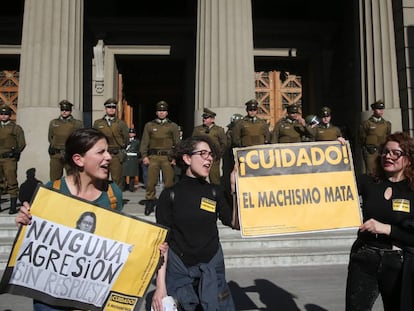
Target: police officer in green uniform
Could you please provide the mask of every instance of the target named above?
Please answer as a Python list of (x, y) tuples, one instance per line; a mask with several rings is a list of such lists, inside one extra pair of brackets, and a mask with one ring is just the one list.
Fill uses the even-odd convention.
[(17, 163), (20, 159), (20, 155), (26, 145), (24, 133), (22, 128), (10, 119), (11, 118), (12, 110), (8, 105), (4, 105), (0, 107), (0, 170), (6, 181), (7, 187), (6, 185), (7, 192), (10, 196), (10, 205), (9, 214), (13, 214), (17, 213), (18, 184), (17, 177)]
[(311, 135), (315, 141), (332, 141), (337, 140), (344, 144), (345, 140), (342, 135), (340, 128), (332, 124), (331, 121), (332, 116), (331, 113), (331, 109), (325, 106), (321, 108), (320, 117), (320, 122), (309, 122), (306, 127)]
[(74, 118), (72, 115), (72, 108), (73, 104), (67, 100), (63, 100), (59, 102), (60, 110), (60, 116), (57, 118), (50, 121), (49, 126), (48, 135), (49, 147), (48, 151), (50, 158), (50, 180), (55, 180), (60, 179), (63, 175), (63, 171), (65, 166), (64, 161), (64, 155), (65, 151), (64, 148), (66, 140), (72, 132), (83, 127), (83, 122)]
[[(135, 191), (135, 176), (139, 176), (139, 168), (140, 164), (139, 162), (140, 156), (139, 149), (140, 141), (136, 137), (136, 130), (133, 128), (129, 128), (129, 139), (128, 144), (126, 148), (126, 159), (123, 163), (123, 181), (124, 185), (123, 189), (124, 191), (128, 189), (131, 193)], [(126, 177), (130, 178), (127, 183)]]
[(209, 136), (216, 145), (218, 149), (219, 153), (219, 157), (213, 161), (209, 176), (210, 183), (220, 185), (220, 166), (221, 160), (225, 150), (227, 143), (227, 138), (223, 127), (219, 126), (215, 124), (215, 119), (216, 113), (211, 110), (207, 108), (204, 108), (202, 116), (203, 120), (203, 124), (195, 127), (193, 130), (192, 136)]
[(142, 158), (142, 163), (148, 167), (146, 192), (145, 211), (145, 215), (150, 215), (154, 210), (156, 203), (156, 184), (157, 186), (160, 171), (162, 171), (163, 181), (165, 187), (172, 187), (174, 180), (174, 169), (175, 161), (173, 158), (173, 149), (179, 141), (179, 134), (178, 125), (167, 118), (168, 114), (168, 103), (164, 101), (159, 101), (156, 105), (156, 118), (146, 123), (144, 127), (140, 146), (140, 150)]
[(241, 147), (259, 145), (269, 143), (270, 139), (270, 134), (268, 126), (265, 120), (257, 117), (258, 109), (258, 103), (256, 99), (252, 99), (245, 103), (247, 115), (243, 119), (236, 123), (232, 131), (232, 135), (233, 145), (236, 147)]
[(286, 105), (287, 115), (281, 118), (275, 125), (272, 134), (271, 143), (295, 143), (304, 141), (304, 140), (308, 133), (306, 129), (306, 124), (304, 120), (299, 113), (299, 105), (295, 104)]
[(360, 126), (359, 137), (359, 141), (362, 147), (363, 155), (364, 160), (367, 174), (377, 174), (379, 150), (378, 149), (381, 144), (385, 142), (386, 136), (391, 133), (391, 122), (384, 119), (383, 117), (385, 106), (383, 100), (379, 100), (371, 104), (371, 106), (373, 113), (368, 119), (362, 122)]
[(105, 109), (105, 114), (103, 118), (95, 120), (93, 127), (102, 132), (108, 138), (108, 150), (112, 157), (109, 170), (110, 170), (111, 179), (122, 189), (123, 184), (122, 171), (122, 164), (126, 157), (125, 149), (128, 143), (129, 137), (128, 133), (129, 129), (125, 122), (117, 117), (117, 100), (111, 98), (104, 103)]

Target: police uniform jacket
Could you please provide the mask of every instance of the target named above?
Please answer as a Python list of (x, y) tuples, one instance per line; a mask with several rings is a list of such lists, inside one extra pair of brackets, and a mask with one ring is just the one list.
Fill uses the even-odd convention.
[(134, 138), (134, 139), (130, 140), (126, 148), (126, 159), (123, 163), (123, 176), (138, 176), (139, 174), (139, 157), (140, 159), (139, 148), (140, 142), (138, 139)]
[(129, 129), (127, 125), (124, 121), (114, 117), (112, 121), (111, 119), (109, 124), (106, 118), (95, 120), (93, 127), (99, 130), (107, 137), (108, 141), (108, 148), (110, 153), (114, 154), (118, 154), (120, 151), (120, 149), (125, 149), (128, 143), (129, 137), (128, 133)]
[(250, 146), (264, 144), (268, 143), (270, 140), (270, 134), (268, 126), (265, 120), (257, 117), (253, 118), (246, 116), (237, 122), (234, 127), (232, 133), (233, 145), (242, 147), (246, 146)]
[(305, 127), (297, 120), (292, 120), (286, 117), (284, 117), (277, 122), (275, 126), (272, 134), (272, 138), (271, 143), (294, 143), (302, 141), (302, 137), (307, 134)]
[(362, 122), (360, 129), (360, 142), (362, 146), (369, 147), (378, 147), (385, 142), (386, 136), (391, 133), (391, 123), (383, 118), (378, 118), (371, 116), (370, 118)]
[(7, 158), (12, 158), (18, 156), (14, 153), (21, 153), (26, 145), (24, 133), (23, 129), (13, 121), (10, 120), (4, 123), (0, 121), (0, 157)]
[(316, 127), (312, 128), (308, 128), (308, 130), (311, 134), (311, 135), (315, 140), (316, 141), (331, 141), (335, 140), (339, 137), (342, 137), (342, 134), (339, 128), (339, 127), (333, 125), (329, 123), (330, 124), (318, 124)]
[(173, 147), (180, 141), (179, 132), (177, 124), (168, 119), (161, 120), (157, 118), (153, 120), (146, 123), (143, 130), (143, 134), (141, 140), (140, 149), (141, 155), (143, 158), (153, 154), (160, 155), (171, 155)]
[(63, 150), (67, 139), (74, 131), (83, 127), (83, 122), (74, 118), (75, 117), (71, 116), (64, 118), (60, 116), (57, 118), (50, 121), (49, 126), (48, 135), (48, 139), (50, 146), (55, 149)]
[(217, 146), (220, 153), (220, 156), (222, 156), (226, 148), (227, 144), (227, 138), (223, 128), (222, 127), (215, 124), (213, 124), (209, 127), (208, 127), (204, 125), (196, 126), (193, 130), (192, 136), (209, 136), (211, 139), (216, 145)]

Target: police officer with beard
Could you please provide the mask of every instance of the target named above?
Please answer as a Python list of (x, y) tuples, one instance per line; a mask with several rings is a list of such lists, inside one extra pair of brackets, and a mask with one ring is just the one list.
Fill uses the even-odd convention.
[(148, 167), (146, 192), (145, 201), (145, 215), (150, 215), (154, 210), (156, 203), (156, 184), (157, 186), (160, 171), (162, 172), (164, 187), (171, 187), (174, 182), (174, 171), (175, 161), (173, 158), (173, 147), (180, 141), (179, 134), (178, 125), (167, 118), (168, 114), (168, 103), (164, 101), (159, 101), (156, 105), (156, 118), (146, 123), (144, 127), (140, 146), (140, 150), (142, 158), (142, 163)]
[(117, 100), (111, 98), (104, 103), (105, 109), (105, 113), (104, 117), (95, 121), (93, 126), (104, 134), (108, 140), (108, 150), (112, 157), (109, 168), (112, 180), (117, 184), (121, 190), (123, 187), (122, 164), (126, 158), (126, 154), (125, 149), (128, 143), (129, 137), (128, 133), (129, 129), (125, 122), (117, 117)]
[(0, 169), (7, 183), (7, 192), (10, 196), (10, 205), (9, 214), (13, 214), (17, 213), (18, 184), (17, 177), (17, 163), (20, 159), (20, 155), (26, 145), (24, 133), (23, 129), (21, 127), (11, 120), (12, 109), (6, 105), (0, 106)]
[(359, 141), (362, 147), (364, 160), (367, 174), (376, 174), (378, 169), (379, 164), (377, 160), (379, 155), (379, 146), (384, 143), (386, 138), (391, 132), (391, 122), (384, 119), (383, 117), (385, 106), (383, 100), (379, 100), (370, 105), (371, 106), (373, 113), (368, 119), (362, 122), (360, 126), (359, 137)]
[(50, 180), (55, 180), (60, 179), (63, 175), (64, 165), (65, 167), (64, 160), (65, 146), (66, 140), (70, 135), (74, 131), (83, 127), (83, 122), (74, 118), (72, 115), (72, 108), (73, 104), (67, 100), (63, 100), (59, 102), (60, 110), (60, 116), (57, 118), (50, 121), (49, 126), (48, 135), (49, 147), (48, 151), (50, 158)]

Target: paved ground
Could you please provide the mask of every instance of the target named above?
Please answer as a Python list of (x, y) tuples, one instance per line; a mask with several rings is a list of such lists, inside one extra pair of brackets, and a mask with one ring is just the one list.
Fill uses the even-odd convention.
[[(275, 311), (337, 311), (344, 310), (344, 304), (346, 273), (346, 265), (330, 265), (326, 266), (285, 267), (269, 268), (257, 268), (227, 269), (227, 280), (230, 286), (236, 304), (237, 310), (242, 311), (262, 310)], [(32, 301), (24, 297), (2, 294), (0, 298), (0, 311), (12, 310), (17, 311), (27, 311), (32, 310)], [(140, 189), (134, 193), (124, 192), (124, 197), (126, 204), (124, 210), (127, 213), (143, 212), (144, 207), (137, 203), (144, 198), (144, 190)], [(144, 301), (149, 304), (155, 287), (151, 284)], [(372, 311), (383, 311), (379, 300)], [(151, 310), (144, 303), (140, 311)]]

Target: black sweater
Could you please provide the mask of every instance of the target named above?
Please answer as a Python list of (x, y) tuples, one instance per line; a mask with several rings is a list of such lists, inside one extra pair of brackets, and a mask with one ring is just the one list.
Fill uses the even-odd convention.
[[(231, 222), (232, 210), (225, 199), (222, 191), (219, 187), (211, 185), (205, 180), (184, 176), (179, 182), (172, 187), (164, 189), (157, 200), (156, 215), (157, 222), (171, 229), (168, 238), (169, 246), (176, 254), (180, 256), (186, 266), (191, 266), (201, 263), (207, 263), (217, 252), (219, 245), (219, 238), (217, 224), (218, 217), (224, 225), (230, 226)], [(170, 194), (172, 190), (174, 194), (173, 200)]]

